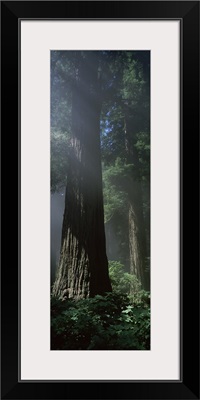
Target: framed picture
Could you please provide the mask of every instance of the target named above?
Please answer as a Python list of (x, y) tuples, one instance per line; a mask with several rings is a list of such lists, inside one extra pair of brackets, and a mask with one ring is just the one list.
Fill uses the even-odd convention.
[[(199, 123), (199, 1), (65, 2), (18, 2), (6, 1), (1, 3), (2, 27), (2, 137), (7, 155), (11, 145), (18, 157), (18, 169), (11, 156), (12, 181), (18, 177), (18, 265), (12, 237), (13, 215), (6, 203), (6, 258), (11, 266), (2, 268), (2, 399), (195, 399), (199, 399), (199, 269), (194, 256), (198, 247), (195, 224), (197, 220), (198, 198), (197, 187)], [(11, 182), (6, 171), (6, 194), (10, 193)]]

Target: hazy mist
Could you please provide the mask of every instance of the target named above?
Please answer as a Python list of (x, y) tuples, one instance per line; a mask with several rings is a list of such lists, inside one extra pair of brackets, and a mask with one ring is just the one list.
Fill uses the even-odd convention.
[(59, 193), (55, 193), (51, 194), (51, 226), (50, 230), (51, 234), (51, 283), (53, 283), (55, 276), (56, 266), (59, 261), (59, 257), (61, 241), (62, 222), (63, 218), (64, 208), (64, 199), (65, 197), (63, 192)]

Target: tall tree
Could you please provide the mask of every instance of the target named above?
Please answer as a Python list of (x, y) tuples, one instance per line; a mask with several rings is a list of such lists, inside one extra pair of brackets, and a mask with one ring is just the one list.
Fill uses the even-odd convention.
[(137, 140), (136, 133), (134, 129), (134, 123), (131, 117), (125, 112), (125, 119), (126, 123), (125, 128), (125, 133), (127, 157), (127, 163), (134, 163), (134, 173), (126, 177), (125, 185), (128, 196), (128, 210), (129, 232), (129, 240), (130, 262), (130, 273), (136, 275), (145, 290), (149, 290), (149, 275), (146, 271), (146, 259), (147, 255), (145, 226), (144, 222), (143, 205), (143, 198), (141, 181), (141, 177), (138, 154), (135, 147)]
[(72, 77), (72, 119), (70, 149), (70, 155), (68, 163), (67, 183), (65, 197), (65, 208), (63, 221), (61, 247), (60, 259), (55, 282), (53, 286), (53, 294), (61, 298), (85, 298), (111, 291), (111, 286), (108, 274), (108, 263), (106, 253), (104, 223), (100, 143), (100, 116), (102, 99), (101, 94), (101, 86), (99, 70), (99, 52), (73, 52), (69, 73)]
[(138, 151), (136, 146), (138, 138), (138, 134), (144, 130), (149, 131), (149, 119), (150, 115), (149, 104), (149, 63), (144, 61), (144, 55), (147, 56), (148, 52), (137, 52), (135, 56), (136, 60), (133, 59), (132, 54), (128, 53), (127, 62), (123, 78), (124, 85), (122, 92), (124, 99), (122, 108), (124, 113), (124, 131), (126, 158), (128, 164), (133, 164), (134, 168), (134, 173), (128, 177), (127, 184), (127, 190), (129, 202), (129, 238), (130, 260), (130, 272), (136, 275), (142, 284), (143, 288), (149, 291), (150, 283), (149, 279), (150, 277), (149, 272), (146, 268), (147, 252), (146, 234), (145, 229), (143, 204), (142, 177), (142, 169), (140, 164)]
[[(148, 148), (147, 152), (149, 155), (149, 145), (148, 141), (150, 128), (149, 123), (150, 111), (149, 107), (150, 87), (149, 83), (150, 79), (149, 68), (149, 52), (119, 52), (117, 60), (115, 60), (115, 81), (114, 86), (116, 90), (115, 96), (104, 105), (109, 110), (105, 119), (103, 127), (105, 132), (102, 138), (105, 163), (113, 165), (119, 155), (125, 168), (118, 169), (118, 175), (116, 175), (117, 169), (113, 170), (116, 186), (118, 186), (118, 191), (123, 189), (127, 195), (126, 202), (126, 208), (128, 227), (128, 232), (130, 271), (132, 274), (136, 275), (144, 288), (149, 290), (149, 270), (147, 267), (147, 263), (149, 252), (149, 241), (146, 237), (150, 235), (147, 212), (144, 213), (144, 191), (146, 197), (149, 198), (149, 191), (147, 182), (149, 180), (150, 168), (149, 162), (144, 177), (144, 160), (141, 160), (138, 142), (141, 143), (144, 137), (147, 142), (143, 142), (143, 146)], [(112, 172), (110, 168), (110, 177), (112, 176)]]

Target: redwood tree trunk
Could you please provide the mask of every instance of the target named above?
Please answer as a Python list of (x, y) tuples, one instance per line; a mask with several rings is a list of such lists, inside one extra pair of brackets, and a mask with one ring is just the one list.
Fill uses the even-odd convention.
[(149, 290), (149, 274), (146, 270), (146, 235), (144, 227), (144, 222), (142, 206), (141, 186), (140, 182), (132, 182), (132, 186), (129, 187), (129, 239), (130, 261), (130, 273), (136, 275), (142, 286), (145, 290)]
[(147, 253), (146, 236), (143, 212), (143, 204), (142, 187), (140, 177), (140, 171), (139, 160), (135, 144), (136, 140), (134, 132), (134, 118), (129, 118), (125, 109), (125, 146), (127, 157), (127, 163), (134, 164), (134, 177), (129, 177), (127, 183), (127, 189), (129, 204), (128, 216), (129, 224), (129, 240), (130, 262), (130, 273), (136, 275), (142, 286), (146, 290), (150, 290), (150, 282), (149, 271), (146, 271), (146, 259)]
[(72, 128), (71, 151), (70, 165), (67, 177), (67, 182), (65, 200), (65, 208), (63, 222), (60, 259), (55, 282), (53, 288), (53, 294), (61, 298), (85, 298), (111, 291), (111, 286), (108, 274), (108, 263), (106, 253), (104, 222), (100, 144), (100, 117), (101, 105), (100, 90), (98, 80), (98, 64), (97, 53), (93, 52), (85, 52), (84, 55), (80, 52), (77, 57), (76, 80), (73, 87), (72, 108)]

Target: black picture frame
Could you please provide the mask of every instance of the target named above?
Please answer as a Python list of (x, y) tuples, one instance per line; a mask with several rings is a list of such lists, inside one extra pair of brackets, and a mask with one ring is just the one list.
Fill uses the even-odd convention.
[[(198, 198), (199, 122), (199, 1), (87, 1), (2, 1), (1, 6), (2, 48), (2, 143), (4, 160), (3, 164), (5, 171), (5, 186), (2, 197), (5, 207), (5, 214), (4, 231), (5, 244), (2, 248), (6, 262), (2, 264), (1, 274), (2, 278), (1, 345), (1, 373), (2, 399), (199, 399), (199, 291), (198, 234), (195, 229), (198, 219)], [(19, 382), (18, 335), (19, 330), (18, 321), (19, 278), (17, 264), (17, 255), (20, 264), (20, 191), (14, 190), (13, 183), (20, 179), (20, 142), (17, 133), (20, 127), (20, 116), (18, 112), (19, 97), (18, 30), (19, 19), (132, 19), (180, 19), (182, 28), (181, 41), (181, 163), (180, 196), (181, 200), (180, 209), (181, 224), (180, 229), (181, 247), (181, 381), (55, 381)], [(19, 218), (17, 228), (14, 219), (17, 214)], [(10, 189), (12, 193), (11, 207), (9, 204)], [(16, 157), (10, 156), (14, 152)]]

